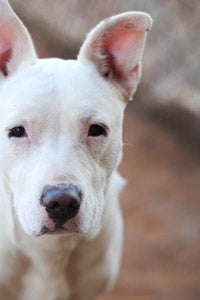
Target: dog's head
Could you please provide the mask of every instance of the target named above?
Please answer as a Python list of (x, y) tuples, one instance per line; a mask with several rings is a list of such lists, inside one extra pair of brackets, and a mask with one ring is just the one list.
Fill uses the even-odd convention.
[(86, 234), (96, 231), (100, 225), (106, 203), (105, 196), (112, 173), (117, 167), (120, 161), (122, 148), (122, 129), (123, 111), (126, 104), (132, 97), (140, 80), (141, 72), (141, 60), (147, 32), (151, 26), (151, 20), (149, 15), (139, 12), (130, 12), (115, 16), (102, 22), (90, 32), (81, 49), (77, 60), (45, 59), (41, 60), (37, 58), (33, 45), (27, 30), (11, 9), (6, 1), (0, 0), (0, 101), (1, 105), (0, 118), (0, 169), (13, 195), (13, 204), (19, 221), (25, 232), (31, 235), (38, 235), (63, 229), (69, 232), (75, 232)]

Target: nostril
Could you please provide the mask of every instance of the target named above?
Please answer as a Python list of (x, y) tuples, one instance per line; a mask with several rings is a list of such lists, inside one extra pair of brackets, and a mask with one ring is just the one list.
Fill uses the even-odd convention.
[(68, 209), (71, 215), (71, 216), (75, 216), (79, 210), (80, 206), (80, 202), (75, 199), (72, 199), (68, 206)]
[(80, 205), (76, 200), (72, 200), (70, 204), (69, 205), (70, 208), (79, 208), (80, 206)]
[(60, 208), (60, 204), (58, 202), (54, 201), (50, 201), (48, 204), (47, 202), (46, 209), (50, 211), (50, 210), (53, 211), (58, 211)]

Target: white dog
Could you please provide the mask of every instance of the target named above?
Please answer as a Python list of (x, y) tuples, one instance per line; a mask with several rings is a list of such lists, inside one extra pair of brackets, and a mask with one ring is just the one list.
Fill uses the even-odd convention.
[(124, 108), (135, 92), (141, 76), (141, 60), (147, 32), (150, 28), (152, 21), (148, 14), (140, 12), (129, 12), (106, 19), (91, 31), (81, 49), (77, 60), (47, 59), (38, 59), (31, 39), (25, 27), (15, 14), (6, 0), (0, 0), (0, 101), (1, 105), (0, 120), (0, 300), (91, 300), (112, 287), (118, 274), (122, 249), (123, 227), (118, 197), (123, 181), (116, 171), (122, 157), (122, 125)]

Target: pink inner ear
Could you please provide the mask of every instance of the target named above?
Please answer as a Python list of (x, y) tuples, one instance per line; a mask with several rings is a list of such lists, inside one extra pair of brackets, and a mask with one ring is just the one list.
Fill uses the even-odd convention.
[(115, 32), (112, 32), (112, 35), (109, 37), (108, 35), (105, 43), (106, 53), (108, 53), (108, 61), (110, 57), (110, 61), (108, 63), (115, 74), (115, 76), (125, 79), (132, 73), (137, 65), (138, 61), (138, 51), (141, 51), (140, 44), (140, 40), (143, 34), (143, 33), (125, 29), (123, 28), (116, 28)]
[(0, 71), (3, 72), (4, 75), (7, 75), (7, 65), (11, 58), (12, 54), (12, 43), (15, 33), (13, 29), (12, 31), (12, 26), (8, 27), (5, 27), (3, 23), (2, 25), (0, 22), (0, 61)]
[(1, 53), (0, 54), (0, 69), (3, 73), (6, 77), (7, 75), (7, 64), (11, 58), (12, 53), (12, 49), (10, 48), (8, 48), (8, 49)]

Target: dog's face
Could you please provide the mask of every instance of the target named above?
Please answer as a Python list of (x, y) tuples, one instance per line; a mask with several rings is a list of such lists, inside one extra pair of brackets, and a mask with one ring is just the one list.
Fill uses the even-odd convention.
[(62, 225), (69, 231), (78, 231), (87, 233), (99, 223), (104, 205), (104, 196), (107, 180), (118, 162), (121, 149), (121, 135), (123, 108), (123, 102), (117, 99), (116, 93), (91, 69), (77, 61), (64, 61), (56, 59), (42, 61), (38, 61), (35, 65), (20, 72), (8, 80), (3, 87), (6, 92), (5, 106), (0, 115), (2, 128), (1, 133), (1, 166), (8, 179), (9, 185), (12, 190), (15, 209), (23, 228), (29, 233), (38, 234), (45, 225), (49, 230), (54, 230), (54, 222), (48, 216), (40, 201), (43, 189), (47, 185), (56, 186), (60, 184), (73, 185), (79, 189), (82, 195), (82, 199), (79, 214), (74, 218)]
[(81, 49), (78, 60), (47, 59), (43, 60), (37, 59), (29, 36), (24, 27), (11, 10), (6, 1), (0, 0), (2, 18), (0, 30), (0, 98), (2, 108), (0, 112), (0, 165), (1, 171), (13, 195), (13, 205), (20, 223), (26, 233), (33, 235), (38, 235), (59, 230), (87, 234), (98, 231), (105, 208), (105, 194), (110, 178), (120, 161), (122, 146), (122, 126), (123, 112), (126, 102), (134, 92), (140, 79), (140, 63), (147, 29), (148, 31), (151, 21), (148, 15), (139, 13), (129, 13), (110, 19), (96, 27), (90, 34)]

